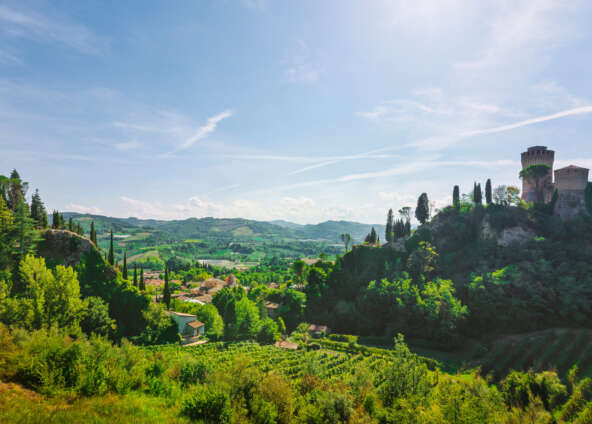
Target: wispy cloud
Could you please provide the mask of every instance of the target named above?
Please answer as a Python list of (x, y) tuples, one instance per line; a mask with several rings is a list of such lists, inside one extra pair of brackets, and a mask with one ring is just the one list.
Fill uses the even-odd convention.
[(232, 116), (233, 112), (231, 110), (227, 110), (210, 118), (209, 117), (206, 124), (198, 128), (196, 132), (192, 136), (187, 139), (179, 146), (178, 150), (182, 150), (186, 149), (190, 147), (196, 142), (203, 139), (216, 130), (217, 124), (228, 117)]
[(296, 46), (288, 57), (284, 71), (284, 80), (290, 83), (315, 83), (321, 78), (322, 70), (316, 59), (314, 59), (309, 48), (307, 43), (302, 40), (296, 40)]
[(36, 41), (42, 43), (52, 42), (59, 43), (74, 49), (82, 53), (95, 55), (101, 54), (106, 50), (108, 43), (104, 37), (100, 37), (95, 34), (85, 26), (77, 23), (72, 22), (66, 18), (39, 14), (40, 13), (16, 9), (4, 5), (0, 5), (0, 33), (12, 38), (24, 38)]
[(89, 207), (73, 203), (72, 203), (67, 206), (68, 211), (71, 211), (86, 214), (102, 214), (103, 212), (100, 208), (93, 206)]
[(132, 150), (141, 147), (142, 144), (139, 141), (135, 140), (131, 140), (131, 141), (120, 143), (116, 143), (114, 146), (117, 150), (124, 151)]

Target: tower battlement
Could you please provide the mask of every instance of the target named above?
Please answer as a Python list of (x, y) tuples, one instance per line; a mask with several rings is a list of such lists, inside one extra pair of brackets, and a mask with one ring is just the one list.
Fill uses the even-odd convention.
[[(549, 149), (545, 146), (534, 146), (527, 148), (526, 152), (521, 153), (522, 170), (533, 165), (546, 165), (550, 167), (548, 174), (542, 181), (544, 194), (544, 198), (545, 202), (550, 201), (553, 191), (553, 168), (555, 151)], [(522, 182), (522, 199), (528, 202), (535, 201), (537, 196), (536, 191), (536, 183), (525, 177)]]

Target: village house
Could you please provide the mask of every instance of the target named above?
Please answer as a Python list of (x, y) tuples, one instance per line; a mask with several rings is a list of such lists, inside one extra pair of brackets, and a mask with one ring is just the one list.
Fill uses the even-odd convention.
[(205, 334), (205, 324), (197, 320), (197, 316), (185, 313), (173, 311), (167, 311), (177, 324), (179, 333), (182, 337), (182, 344), (190, 343), (195, 341)]
[(329, 335), (331, 331), (330, 330), (326, 325), (321, 325), (311, 324), (308, 329), (308, 330), (312, 337), (318, 338), (323, 337)]
[(264, 305), (266, 309), (268, 317), (269, 317), (276, 320), (279, 315), (279, 311), (278, 311), (281, 305), (280, 304), (268, 301), (264, 301)]

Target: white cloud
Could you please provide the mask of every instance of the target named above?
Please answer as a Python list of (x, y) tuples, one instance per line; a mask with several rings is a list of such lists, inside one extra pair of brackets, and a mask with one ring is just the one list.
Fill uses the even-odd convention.
[(223, 120), (233, 115), (231, 110), (227, 110), (212, 117), (208, 118), (207, 123), (197, 129), (193, 135), (186, 140), (179, 146), (179, 150), (186, 149), (190, 147), (196, 142), (207, 137), (211, 133), (215, 131), (218, 123)]
[(571, 32), (572, 28), (561, 23), (558, 17), (562, 12), (573, 10), (577, 2), (569, 2), (549, 0), (529, 1), (512, 1), (497, 2), (486, 10), (490, 15), (488, 21), (491, 27), (485, 28), (487, 35), (484, 47), (478, 50), (484, 53), (474, 59), (457, 63), (456, 67), (463, 70), (479, 70), (490, 67), (521, 62), (528, 56), (534, 55), (535, 52), (553, 47)]
[(226, 202), (220, 202), (208, 201), (196, 196), (191, 197), (182, 203), (164, 205), (158, 202), (137, 200), (122, 195), (120, 199), (125, 205), (126, 211), (125, 215), (148, 219), (183, 219), (191, 217), (204, 217), (209, 216), (217, 218), (234, 218), (238, 217), (266, 221), (280, 219), (304, 224), (309, 223), (316, 223), (332, 219), (361, 220), (367, 219), (367, 212), (374, 210), (374, 204), (370, 203), (354, 207), (320, 205), (311, 198), (303, 196), (297, 197), (284, 197), (275, 203), (247, 198), (240, 198)]
[(106, 49), (108, 44), (105, 39), (96, 35), (86, 27), (80, 24), (71, 22), (67, 18), (46, 15), (42, 15), (38, 13), (14, 9), (4, 5), (0, 5), (0, 32), (9, 37), (30, 39), (41, 43), (54, 42), (62, 44), (86, 54), (102, 54)]
[(103, 213), (101, 209), (93, 206), (89, 207), (77, 204), (72, 203), (67, 206), (67, 207), (69, 211), (71, 211), (86, 214), (93, 214), (97, 215)]

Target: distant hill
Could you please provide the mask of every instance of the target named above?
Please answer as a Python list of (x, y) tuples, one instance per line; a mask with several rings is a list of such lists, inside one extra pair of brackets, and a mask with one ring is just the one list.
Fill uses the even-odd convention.
[(269, 222), (244, 219), (240, 218), (190, 218), (183, 220), (162, 220), (130, 218), (119, 218), (71, 212), (64, 212), (65, 219), (72, 218), (77, 221), (81, 222), (86, 232), (90, 227), (90, 222), (94, 220), (96, 232), (100, 234), (112, 230), (116, 233), (135, 232), (141, 229), (152, 230), (162, 233), (163, 238), (175, 240), (212, 237), (230, 239), (245, 237), (264, 237), (277, 239), (298, 240), (314, 240), (340, 243), (340, 234), (349, 233), (355, 241), (361, 241), (370, 231), (373, 226), (379, 235), (384, 234), (384, 225), (373, 225), (347, 221), (328, 221), (317, 224), (302, 225), (287, 221), (279, 220)]

